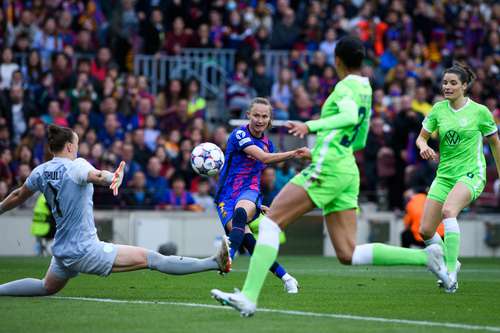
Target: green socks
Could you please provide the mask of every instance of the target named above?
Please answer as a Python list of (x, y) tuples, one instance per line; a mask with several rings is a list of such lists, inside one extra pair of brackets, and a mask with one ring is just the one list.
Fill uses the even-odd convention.
[(460, 248), (460, 230), (456, 218), (447, 218), (442, 221), (445, 227), (444, 248), (445, 259), (447, 267), (449, 272), (455, 272)]
[(427, 254), (425, 250), (411, 249), (388, 245), (380, 243), (371, 243), (362, 245), (356, 246), (352, 259), (352, 265), (374, 265), (381, 266), (404, 265), (410, 265), (423, 266), (427, 265)]
[(242, 292), (246, 296), (252, 301), (256, 303), (262, 288), (269, 269), (277, 257), (278, 251), (277, 249), (271, 246), (257, 244), (254, 252), (251, 257), (248, 274), (244, 284)]
[(256, 246), (251, 258), (248, 273), (243, 287), (242, 292), (248, 299), (256, 304), (259, 296), (269, 269), (277, 258), (279, 246), (279, 237), (281, 230), (278, 225), (265, 216), (261, 221), (259, 227), (259, 234)]

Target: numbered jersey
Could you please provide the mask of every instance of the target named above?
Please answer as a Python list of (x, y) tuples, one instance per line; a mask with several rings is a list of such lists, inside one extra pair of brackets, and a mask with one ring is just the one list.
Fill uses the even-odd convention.
[(95, 169), (85, 160), (81, 158), (74, 160), (56, 157), (51, 160), (36, 167), (26, 181), (25, 185), (33, 192), (39, 191), (43, 193), (50, 207), (56, 222), (56, 230), (54, 242), (52, 249), (54, 256), (63, 259), (81, 258), (95, 242), (97, 237), (93, 214), (93, 185), (87, 182), (88, 172)]
[[(337, 84), (334, 90), (328, 97), (321, 109), (321, 118), (326, 118), (332, 116), (341, 112), (339, 105), (345, 98), (354, 101), (357, 106), (357, 110), (351, 111), (358, 113), (358, 121), (356, 125), (332, 130), (318, 130), (316, 142), (312, 151), (312, 164), (316, 164), (316, 169), (321, 171), (327, 168), (328, 172), (343, 173), (353, 174), (358, 172), (353, 154), (353, 152), (361, 149), (365, 147), (369, 127), (369, 123), (371, 112), (372, 90), (368, 79), (357, 75), (349, 75)], [(342, 112), (351, 112), (343, 109)]]
[(486, 165), (483, 153), (483, 137), (491, 135), (497, 132), (497, 128), (492, 114), (485, 106), (475, 102), (469, 98), (465, 105), (460, 110), (454, 110), (449, 104), (447, 100), (442, 101), (435, 104), (428, 115), (424, 120), (422, 125), (425, 130), (430, 133), (438, 131), (440, 144), (439, 145), (440, 159), (437, 176), (442, 178), (457, 179), (465, 175), (471, 178), (477, 176), (483, 180), (486, 180)]

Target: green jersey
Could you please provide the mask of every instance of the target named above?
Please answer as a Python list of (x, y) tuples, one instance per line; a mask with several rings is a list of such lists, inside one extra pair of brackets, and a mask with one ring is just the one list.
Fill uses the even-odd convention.
[(483, 153), (483, 137), (491, 135), (497, 132), (497, 127), (490, 111), (484, 106), (473, 101), (469, 98), (464, 106), (458, 110), (454, 110), (446, 99), (435, 104), (428, 115), (424, 120), (422, 125), (427, 132), (431, 133), (437, 130), (439, 135), (439, 144), (440, 160), (437, 173), (437, 176), (442, 178), (457, 179), (465, 175), (471, 178), (477, 175), (481, 180), (486, 180), (486, 165)]
[(311, 132), (317, 132), (316, 142), (312, 152), (312, 163), (315, 167), (316, 173), (326, 172), (330, 173), (335, 172), (352, 174), (358, 172), (353, 154), (353, 152), (365, 148), (371, 112), (372, 90), (367, 78), (356, 75), (349, 75), (339, 82), (323, 104), (320, 119), (305, 122)]

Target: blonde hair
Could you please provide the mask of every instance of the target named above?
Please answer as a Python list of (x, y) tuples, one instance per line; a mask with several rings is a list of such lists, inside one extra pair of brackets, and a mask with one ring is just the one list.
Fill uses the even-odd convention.
[(252, 100), (249, 106), (248, 112), (252, 112), (251, 111), (254, 105), (258, 104), (267, 106), (269, 107), (270, 121), (269, 119), (268, 129), (272, 127), (273, 113), (273, 109), (272, 105), (268, 99), (261, 97), (257, 97), (253, 99)]

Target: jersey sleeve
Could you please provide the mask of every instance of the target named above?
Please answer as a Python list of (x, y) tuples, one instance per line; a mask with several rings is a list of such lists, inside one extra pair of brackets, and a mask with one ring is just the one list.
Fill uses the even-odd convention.
[(28, 189), (33, 192), (42, 191), (41, 186), (41, 168), (37, 166), (31, 173), (27, 179), (26, 178), (25, 184)]
[(238, 151), (242, 151), (243, 150), (247, 147), (255, 144), (252, 138), (248, 132), (242, 129), (238, 129), (231, 134), (231, 139), (235, 147)]
[(433, 133), (437, 128), (436, 106), (433, 106), (431, 110), (427, 116), (423, 119), (422, 125), (423, 129), (430, 133)]
[(338, 84), (334, 91), (332, 93), (327, 99), (323, 105), (322, 109), (328, 114), (328, 110), (337, 106), (339, 111), (338, 113), (328, 117), (318, 119), (305, 122), (311, 132), (316, 132), (322, 130), (329, 130), (337, 128), (341, 128), (357, 122), (358, 116), (358, 107), (354, 99), (352, 90), (348, 87), (342, 84)]
[(492, 113), (486, 108), (481, 108), (479, 120), (479, 129), (482, 135), (485, 136), (489, 136), (497, 132), (498, 130), (497, 126), (494, 120)]
[(76, 182), (76, 183), (80, 185), (84, 185), (87, 184), (88, 175), (90, 171), (96, 170), (89, 162), (82, 158), (77, 158), (77, 159), (73, 161), (71, 169), (69, 170), (69, 174), (72, 180)]

